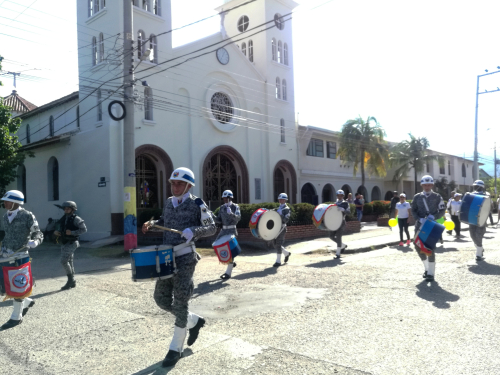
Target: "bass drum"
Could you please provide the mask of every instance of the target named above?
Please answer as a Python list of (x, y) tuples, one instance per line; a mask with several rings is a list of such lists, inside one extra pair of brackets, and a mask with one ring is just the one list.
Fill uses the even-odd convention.
[(337, 206), (331, 206), (326, 212), (323, 219), (323, 222), (328, 231), (336, 231), (342, 226), (343, 220), (343, 214)]
[(275, 211), (270, 210), (265, 212), (259, 217), (258, 222), (255, 229), (252, 229), (252, 234), (256, 237), (268, 241), (275, 240), (273, 239), (277, 238), (281, 230), (282, 224), (282, 220), (280, 215)]

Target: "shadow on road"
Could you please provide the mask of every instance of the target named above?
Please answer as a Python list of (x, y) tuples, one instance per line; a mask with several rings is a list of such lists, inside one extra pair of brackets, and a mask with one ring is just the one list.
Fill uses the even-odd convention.
[(475, 274), (482, 275), (500, 275), (500, 266), (486, 262), (487, 261), (481, 261), (474, 265), (469, 265), (468, 268), (469, 271)]
[(455, 251), (460, 251), (456, 248), (452, 247), (436, 247), (436, 249), (434, 251), (439, 254), (440, 253), (450, 252)]
[(218, 279), (214, 279), (216, 280), (211, 280), (200, 283), (198, 285), (194, 290), (193, 295), (193, 299), (205, 294), (211, 293), (229, 286), (230, 285), (222, 281), (224, 280)]
[(395, 245), (393, 246), (389, 246), (389, 248), (394, 249), (395, 249), (404, 253), (412, 252), (414, 251), (413, 247), (409, 246), (403, 246)]
[(334, 258), (332, 259), (330, 259), (319, 262), (306, 265), (305, 267), (322, 268), (330, 268), (338, 266), (345, 264), (344, 262), (343, 264), (342, 258), (338, 259)]
[(450, 302), (454, 302), (458, 301), (460, 297), (441, 288), (437, 282), (428, 283), (425, 280), (420, 283), (416, 285), (417, 289), (416, 295), (421, 298), (428, 301), (433, 302), (433, 306), (438, 308), (445, 309), (450, 308)]
[[(40, 294), (33, 294), (35, 295), (30, 296), (30, 298), (35, 300), (48, 296), (62, 292), (64, 292), (63, 291), (59, 289), (57, 290)], [(6, 301), (0, 302), (0, 307), (6, 306), (10, 306), (12, 304), (9, 299)], [(36, 289), (35, 292), (36, 293)]]
[[(161, 367), (162, 361), (160, 361), (155, 364), (148, 367), (132, 374), (130, 375), (164, 375), (168, 373), (176, 367), (174, 366), (165, 368)], [(185, 358), (190, 356), (194, 354), (190, 348), (186, 348), (183, 352), (182, 357), (180, 360), (181, 362), (183, 358)]]
[[(232, 278), (240, 280), (244, 280), (252, 278), (258, 278), (265, 277), (271, 275), (273, 275), (277, 273), (279, 267), (270, 267), (260, 271), (251, 272), (237, 275), (233, 277)], [(283, 267), (285, 266), (280, 266)]]

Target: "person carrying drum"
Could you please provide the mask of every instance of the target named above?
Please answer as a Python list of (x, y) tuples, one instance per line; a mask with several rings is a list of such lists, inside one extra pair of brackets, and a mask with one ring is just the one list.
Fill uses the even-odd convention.
[[(238, 234), (236, 227), (236, 224), (240, 221), (241, 217), (240, 209), (238, 205), (232, 202), (233, 194), (231, 190), (227, 190), (223, 192), (222, 197), (225, 203), (220, 207), (218, 215), (214, 219), (215, 223), (222, 224), (222, 228), (216, 240), (224, 236), (229, 235), (229, 236), (234, 235), (236, 238)], [(223, 280), (231, 279), (231, 274), (234, 267), (236, 267), (236, 263), (234, 262), (229, 263), (225, 273), (219, 277)]]
[[(3, 217), (3, 227), (5, 234), (0, 251), (0, 264), (3, 259), (12, 257), (16, 251), (21, 250), (14, 255), (20, 257), (22, 263), (27, 263), (30, 261), (28, 250), (35, 248), (43, 242), (43, 234), (33, 213), (25, 210), (20, 206), (24, 204), (24, 196), (22, 192), (15, 190), (10, 190), (1, 199), (7, 211)], [(15, 298), (13, 302), (13, 312), (9, 321), (1, 326), (0, 330), (5, 330), (16, 326), (22, 323), (23, 317), (36, 302), (31, 299), (26, 297), (24, 298)], [(3, 272), (0, 272), (0, 282), (1, 294), (5, 294), (5, 288), (3, 276)]]
[(344, 190), (337, 190), (337, 199), (336, 204), (339, 209), (342, 213), (342, 223), (339, 229), (335, 231), (330, 231), (330, 239), (337, 243), (336, 259), (339, 259), (341, 252), (348, 246), (342, 243), (342, 235), (344, 227), (346, 223), (345, 218), (348, 213), (350, 213), (350, 207), (348, 202), (344, 198)]
[(281, 218), (282, 222), (282, 228), (277, 238), (272, 241), (273, 245), (277, 252), (277, 258), (275, 263), (272, 267), (280, 267), (282, 264), (281, 259), (283, 253), (285, 256), (284, 263), (287, 263), (291, 254), (291, 253), (284, 248), (285, 237), (287, 229), (286, 226), (290, 218), (291, 211), (286, 202), (288, 199), (287, 193), (280, 193), (278, 199), (280, 205), (277, 211)]
[[(426, 219), (436, 220), (444, 216), (445, 212), (445, 205), (443, 199), (440, 194), (436, 193), (432, 189), (434, 182), (433, 178), (429, 175), (424, 175), (421, 180), (422, 192), (415, 195), (411, 204), (411, 211), (415, 221), (415, 237), (421, 227), (425, 223)], [(429, 281), (434, 281), (435, 271), (435, 254), (434, 250), (430, 250), (432, 255), (428, 255), (423, 252), (416, 246), (415, 248), (424, 265), (425, 271), (422, 277)]]
[(461, 224), (459, 217), (459, 214), (462, 203), (461, 198), (462, 195), (459, 193), (455, 193), (453, 197), (449, 202), (447, 206), (448, 212), (450, 213), (452, 221), (454, 222), (455, 226), (456, 238), (460, 238)]
[[(482, 246), (482, 242), (485, 232), (486, 232), (487, 220), (486, 220), (484, 225), (482, 226), (473, 225), (469, 223), (469, 229), (470, 235), (476, 248), (476, 261), (480, 261), (484, 260), (484, 249)], [(490, 196), (485, 190), (485, 183), (481, 180), (476, 180), (473, 184), (473, 189), (474, 191), (470, 194), (477, 195)]]
[(398, 223), (400, 234), (400, 241), (399, 246), (404, 246), (403, 234), (403, 230), (406, 234), (407, 238), (406, 245), (410, 245), (411, 242), (408, 227), (409, 210), (411, 209), (410, 203), (406, 202), (406, 194), (402, 193), (400, 195), (400, 202), (396, 204), (395, 215), (398, 219)]
[(185, 340), (189, 329), (189, 336), (187, 341), (188, 347), (195, 343), (201, 329), (205, 324), (205, 319), (189, 311), (188, 304), (194, 290), (193, 274), (197, 263), (200, 258), (193, 243), (200, 238), (214, 235), (216, 231), (213, 215), (202, 199), (192, 195), (189, 191), (195, 184), (195, 175), (190, 169), (181, 167), (174, 170), (169, 180), (173, 195), (166, 200), (160, 220), (145, 222), (141, 230), (145, 233), (150, 229), (153, 224), (182, 231), (182, 235), (168, 231), (163, 232), (163, 243), (173, 246), (177, 271), (173, 277), (157, 281), (154, 292), (154, 300), (160, 308), (174, 315), (175, 319), (174, 334), (167, 354), (162, 364), (163, 368), (175, 365), (182, 355)]
[(57, 222), (56, 227), (58, 229), (53, 232), (58, 238), (58, 243), (61, 242), (61, 259), (60, 261), (67, 275), (68, 281), (60, 290), (67, 290), (76, 287), (74, 264), (74, 253), (79, 246), (79, 236), (87, 232), (87, 229), (83, 219), (76, 215), (77, 206), (75, 202), (71, 201), (65, 201), (62, 205), (65, 215)]

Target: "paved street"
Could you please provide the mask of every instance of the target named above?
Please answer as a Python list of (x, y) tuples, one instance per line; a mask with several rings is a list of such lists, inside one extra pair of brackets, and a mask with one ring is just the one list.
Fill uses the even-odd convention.
[[(485, 238), (486, 260), (476, 264), (474, 248), (466, 231), (463, 239), (456, 241), (446, 234), (444, 247), (438, 249), (435, 283), (427, 284), (422, 280), (423, 265), (410, 248), (393, 246), (367, 252), (347, 254), (338, 262), (329, 254), (326, 240), (319, 240), (315, 246), (304, 244), (310, 250), (299, 253), (300, 245), (293, 245), (289, 264), (278, 269), (272, 267), (276, 256), (269, 252), (246, 252), (239, 258), (231, 280), (222, 283), (218, 277), (225, 269), (214, 256), (204, 256), (197, 268), (191, 309), (207, 318), (207, 324), (196, 343), (185, 351), (185, 357), (172, 369), (160, 368), (173, 332), (173, 318), (158, 308), (152, 298), (154, 283), (132, 283), (128, 257), (111, 248), (78, 250), (75, 265), (77, 272), (77, 287), (69, 291), (58, 291), (65, 281), (56, 246), (46, 245), (32, 252), (34, 274), (36, 278), (35, 304), (19, 327), (0, 333), (0, 366), (2, 374), (126, 374), (130, 375), (173, 374), (500, 374), (500, 321), (498, 313), (500, 305), (500, 256), (498, 230), (489, 228)], [(0, 321), (7, 321), (12, 310), (11, 301), (0, 303)], [(351, 237), (353, 243), (368, 239)], [(397, 239), (398, 233), (386, 233)]]

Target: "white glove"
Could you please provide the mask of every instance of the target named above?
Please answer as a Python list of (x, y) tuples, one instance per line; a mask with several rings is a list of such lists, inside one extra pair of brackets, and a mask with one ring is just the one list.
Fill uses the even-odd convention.
[(27, 245), (28, 247), (33, 248), (37, 247), (38, 245), (36, 241), (32, 240), (30, 240)]
[(227, 213), (229, 214), (232, 213), (231, 209), (228, 205), (227, 209)]
[(433, 215), (429, 215), (426, 217), (430, 220), (435, 220), (434, 216)]
[(345, 212), (345, 209), (341, 207), (338, 207), (338, 210), (342, 212)]
[(420, 218), (419, 220), (421, 224), (424, 224), (426, 221), (426, 219), (424, 218)]
[(182, 233), (182, 235), (180, 235), (188, 240), (185, 242), (190, 242), (194, 235), (190, 228), (186, 228)]

